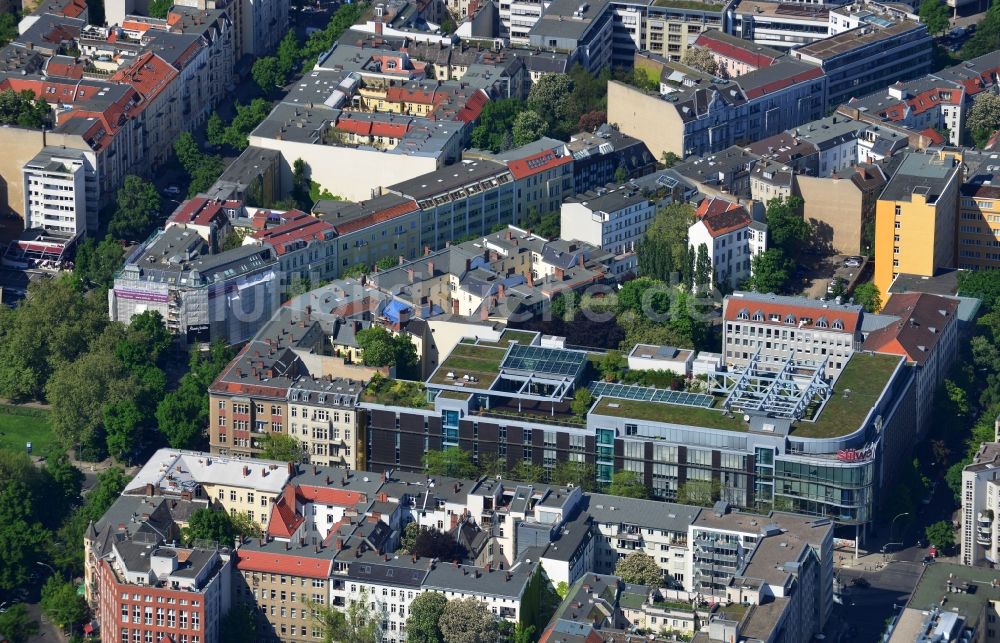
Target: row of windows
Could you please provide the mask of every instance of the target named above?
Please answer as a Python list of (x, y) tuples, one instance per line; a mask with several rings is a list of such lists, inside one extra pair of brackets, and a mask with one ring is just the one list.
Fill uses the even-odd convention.
[[(132, 629), (131, 643), (151, 643), (158, 642), (162, 640), (175, 640), (179, 643), (200, 643), (200, 636), (196, 635), (189, 636), (186, 634), (180, 634), (178, 638), (174, 639), (168, 638), (175, 636), (174, 634), (159, 633), (149, 630)], [(121, 628), (121, 643), (129, 643), (129, 628)]]

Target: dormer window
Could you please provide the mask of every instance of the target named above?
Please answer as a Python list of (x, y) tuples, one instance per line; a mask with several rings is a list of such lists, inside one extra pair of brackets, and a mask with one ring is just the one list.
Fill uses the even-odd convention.
[(833, 328), (837, 330), (842, 330), (844, 329), (844, 325), (842, 321), (838, 319), (833, 321)]
[(787, 324), (795, 324), (796, 320), (795, 316), (791, 314), (787, 314), (784, 321)]
[(745, 308), (740, 310), (737, 316), (737, 319), (742, 320), (749, 320), (749, 311)]
[(762, 312), (759, 310), (754, 313), (752, 320), (756, 322), (763, 322), (764, 318)]
[(815, 325), (819, 328), (828, 328), (829, 324), (825, 318), (821, 318), (819, 319), (818, 319)]

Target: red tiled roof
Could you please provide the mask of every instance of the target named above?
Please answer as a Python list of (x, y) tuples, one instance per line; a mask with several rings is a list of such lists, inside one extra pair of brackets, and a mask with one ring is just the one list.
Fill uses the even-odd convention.
[(152, 28), (151, 24), (145, 21), (127, 20), (123, 20), (122, 25), (122, 29), (130, 31), (134, 31), (145, 32)]
[(76, 18), (80, 17), (83, 12), (87, 10), (87, 5), (85, 0), (71, 0), (65, 4), (62, 9), (62, 15), (67, 17)]
[(546, 150), (530, 156), (508, 162), (507, 167), (516, 180), (522, 179), (544, 171), (570, 163), (573, 159), (568, 155), (558, 155), (551, 150)]
[(281, 496), (273, 506), (268, 526), (269, 535), (281, 538), (291, 538), (299, 527), (305, 522), (304, 518), (296, 512), (296, 506), (295, 491), (293, 485), (286, 485)]
[(335, 226), (336, 230), (339, 235), (343, 235), (386, 221), (411, 213), (418, 209), (417, 203), (412, 200), (391, 207)]
[(703, 199), (696, 211), (696, 215), (704, 224), (710, 235), (714, 238), (749, 225), (751, 218), (743, 206), (720, 198), (714, 197)]
[(277, 226), (254, 232), (253, 237), (274, 247), (276, 254), (281, 256), (291, 251), (298, 249), (300, 242), (304, 244), (314, 240), (321, 240), (334, 229), (332, 225), (322, 220), (297, 210), (293, 210), (285, 213), (283, 223)]
[(227, 218), (223, 212), (223, 208), (237, 208), (242, 207), (241, 201), (220, 201), (203, 197), (195, 197), (184, 202), (168, 217), (168, 223), (172, 223), (208, 226), (218, 217)]
[(485, 105), (490, 101), (487, 95), (481, 88), (471, 95), (459, 111), (455, 119), (466, 123), (470, 123), (478, 119)]
[(48, 58), (44, 66), (46, 76), (79, 80), (83, 78), (83, 64), (74, 62), (64, 63), (56, 60), (56, 58)]
[(366, 500), (365, 494), (349, 490), (326, 487), (306, 485), (301, 485), (297, 487), (297, 497), (304, 502), (314, 502), (326, 505), (330, 505), (342, 507), (353, 507)]
[[(789, 305), (784, 303), (751, 299), (745, 300), (730, 298), (725, 307), (724, 316), (726, 321), (738, 321), (741, 312), (745, 312), (751, 319), (759, 312), (766, 322), (784, 324), (789, 315), (793, 316), (795, 321), (788, 326), (807, 328), (817, 328), (815, 323), (822, 318), (827, 322), (827, 326), (824, 330), (834, 332), (855, 333), (859, 326), (862, 312), (849, 312), (813, 307)], [(843, 323), (843, 330), (834, 328), (833, 323), (838, 320)], [(771, 315), (777, 315), (781, 322), (770, 322)], [(802, 324), (802, 319), (810, 319), (812, 323)]]
[[(757, 68), (764, 68), (773, 64), (776, 60), (768, 55), (755, 52), (746, 47), (741, 47), (712, 37), (708, 34), (702, 33), (697, 38), (695, 45), (703, 47), (723, 56)], [(747, 41), (748, 46), (753, 42)]]
[(823, 69), (816, 67), (801, 72), (746, 91), (746, 96), (749, 101), (760, 96), (777, 91), (786, 87), (805, 81), (821, 77), (823, 74)]
[(920, 134), (930, 139), (933, 144), (939, 145), (945, 142), (944, 137), (936, 130), (932, 128), (926, 128), (920, 132)]
[(112, 80), (131, 85), (143, 97), (150, 100), (160, 93), (166, 86), (178, 76), (179, 72), (163, 59), (150, 51), (142, 55), (129, 67), (118, 71), (112, 76)]
[(901, 355), (911, 362), (922, 364), (929, 358), (948, 325), (954, 322), (959, 302), (952, 298), (924, 293), (902, 293), (892, 295), (881, 311), (882, 314), (894, 315), (900, 318), (898, 322), (892, 323), (869, 334), (862, 348), (866, 350)]
[(237, 568), (243, 570), (282, 574), (293, 576), (322, 579), (329, 578), (332, 573), (332, 559), (322, 559), (297, 555), (288, 553), (275, 553), (249, 550), (245, 548), (241, 548), (236, 551), (238, 557)]

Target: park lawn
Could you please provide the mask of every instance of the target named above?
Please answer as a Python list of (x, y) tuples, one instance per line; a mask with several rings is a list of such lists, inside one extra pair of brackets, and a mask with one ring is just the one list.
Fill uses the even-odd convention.
[(33, 454), (41, 454), (51, 445), (55, 443), (55, 438), (49, 422), (49, 412), (44, 410), (4, 405), (0, 405), (0, 448), (16, 450), (23, 450), (27, 442), (32, 442), (33, 448)]

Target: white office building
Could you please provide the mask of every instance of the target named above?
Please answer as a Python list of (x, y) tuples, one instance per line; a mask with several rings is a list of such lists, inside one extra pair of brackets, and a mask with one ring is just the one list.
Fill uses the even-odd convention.
[(1000, 561), (1000, 442), (983, 443), (972, 463), (963, 468), (962, 479), (961, 561), (964, 565), (996, 567)]
[[(25, 229), (41, 229), (52, 235), (71, 239), (87, 231), (89, 218), (93, 218), (93, 229), (97, 227), (97, 201), (96, 176), (93, 156), (82, 150), (46, 147), (23, 166), (24, 204)], [(92, 189), (88, 190), (88, 183)]]
[(584, 241), (616, 255), (616, 271), (625, 272), (635, 270), (637, 262), (635, 253), (636, 245), (642, 238), (655, 216), (656, 210), (655, 203), (640, 190), (627, 184), (611, 191), (601, 188), (593, 192), (588, 192), (566, 201), (561, 205), (561, 238)]

